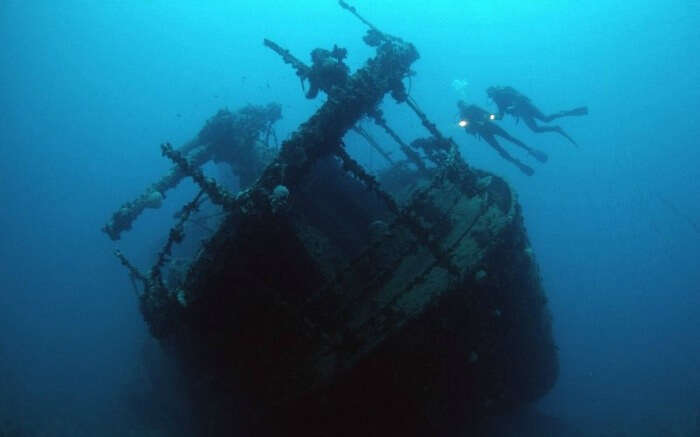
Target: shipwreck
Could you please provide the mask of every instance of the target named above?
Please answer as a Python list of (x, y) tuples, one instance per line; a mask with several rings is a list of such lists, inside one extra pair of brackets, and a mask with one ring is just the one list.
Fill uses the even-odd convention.
[[(278, 147), (270, 143), (272, 127), (282, 114), (279, 105), (247, 106), (235, 112), (223, 110), (210, 119), (194, 139), (178, 148), (164, 143), (161, 152), (175, 164), (170, 172), (116, 211), (103, 230), (116, 241), (146, 207), (158, 207), (166, 192), (185, 178), (192, 178), (200, 192), (181, 209), (152, 268), (138, 269), (120, 251), (115, 252), (138, 286), (139, 306), (152, 334), (180, 361), (189, 378), (209, 435), (276, 435), (457, 435), (485, 418), (536, 400), (554, 385), (559, 369), (546, 298), (515, 193), (502, 178), (471, 167), (463, 160), (454, 141), (442, 134), (407, 92), (404, 82), (419, 54), (411, 43), (378, 30), (342, 0), (339, 4), (370, 27), (364, 39), (377, 53), (353, 73), (344, 63), (344, 48), (314, 49), (309, 66), (272, 41), (264, 41), (308, 86), (306, 97), (314, 98), (322, 91), (327, 98), (320, 108)], [(188, 237), (191, 222), (202, 212), (204, 201), (221, 211), (220, 219), (189, 259), (175, 261), (172, 248)], [(412, 109), (427, 135), (407, 142), (389, 124), (380, 108), (386, 95)], [(353, 129), (388, 160), (386, 170), (370, 175), (345, 149), (344, 136)], [(203, 173), (201, 166), (208, 161), (227, 162), (240, 181), (240, 190), (234, 193)], [(392, 137), (403, 158), (396, 159), (358, 123), (369, 118)]]

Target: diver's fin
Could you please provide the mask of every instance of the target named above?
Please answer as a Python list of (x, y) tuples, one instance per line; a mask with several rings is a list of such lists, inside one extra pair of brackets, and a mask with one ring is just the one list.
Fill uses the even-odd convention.
[(575, 140), (566, 133), (561, 127), (557, 126), (555, 126), (555, 130), (570, 141), (574, 146), (578, 147), (578, 145)]
[(529, 154), (542, 163), (547, 162), (548, 158), (548, 156), (543, 152), (539, 150), (535, 149), (530, 149), (528, 150)]
[(518, 161), (513, 162), (522, 172), (528, 176), (532, 176), (534, 174), (534, 170), (530, 167)]
[(588, 115), (588, 107), (586, 106), (582, 106), (584, 107), (580, 107), (567, 111), (565, 111), (565, 115), (570, 116), (579, 116)]

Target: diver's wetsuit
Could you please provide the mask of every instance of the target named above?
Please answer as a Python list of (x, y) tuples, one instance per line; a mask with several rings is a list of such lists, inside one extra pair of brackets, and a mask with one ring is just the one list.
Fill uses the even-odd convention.
[(490, 121), (490, 113), (475, 105), (466, 105), (463, 101), (459, 101), (458, 105), (460, 113), (466, 132), (484, 139), (490, 145), (505, 159), (515, 165), (524, 173), (528, 175), (534, 174), (534, 170), (510, 155), (497, 141), (495, 136), (499, 136), (523, 148), (530, 154), (541, 162), (547, 162), (547, 155), (540, 151), (532, 148), (516, 138), (512, 136), (499, 126)]
[(544, 114), (533, 104), (529, 98), (520, 93), (512, 87), (507, 86), (505, 87), (492, 87), (488, 88), (487, 93), (498, 107), (497, 119), (501, 119), (507, 113), (522, 119), (531, 130), (535, 132), (557, 132), (565, 137), (575, 145), (578, 144), (559, 126), (541, 126), (536, 123), (535, 119), (545, 122), (550, 122), (557, 118), (568, 116), (579, 116), (588, 114), (588, 108), (584, 106), (570, 110), (562, 111), (549, 115)]

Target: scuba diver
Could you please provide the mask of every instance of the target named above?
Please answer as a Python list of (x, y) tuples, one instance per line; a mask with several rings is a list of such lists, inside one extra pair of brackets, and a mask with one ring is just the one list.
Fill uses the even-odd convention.
[(550, 122), (557, 118), (568, 116), (580, 116), (588, 114), (588, 108), (585, 106), (566, 111), (562, 111), (549, 115), (544, 114), (532, 103), (530, 99), (511, 87), (508, 86), (504, 87), (490, 87), (486, 90), (488, 95), (498, 107), (497, 119), (502, 119), (505, 113), (511, 114), (517, 119), (522, 118), (528, 127), (533, 131), (538, 133), (545, 132), (557, 132), (566, 138), (575, 145), (578, 144), (559, 126), (541, 126), (536, 123), (535, 119), (545, 122)]
[(528, 146), (521, 141), (507, 133), (505, 130), (491, 121), (495, 119), (495, 115), (475, 105), (468, 105), (461, 99), (458, 103), (461, 118), (459, 125), (464, 128), (466, 132), (476, 136), (482, 138), (498, 152), (503, 158), (517, 166), (522, 172), (529, 176), (534, 175), (534, 170), (510, 155), (506, 151), (498, 142), (495, 137), (499, 136), (521, 147), (540, 162), (546, 162), (548, 158), (546, 154)]
[(347, 56), (347, 50), (334, 45), (333, 51), (317, 48), (311, 52), (312, 65), (307, 76), (310, 86), (306, 96), (307, 98), (311, 99), (315, 98), (320, 90), (330, 93), (333, 86), (346, 84), (349, 73), (349, 68), (343, 61)]

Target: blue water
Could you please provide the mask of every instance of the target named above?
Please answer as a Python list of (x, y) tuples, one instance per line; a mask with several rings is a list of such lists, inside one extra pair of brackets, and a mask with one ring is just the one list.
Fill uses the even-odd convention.
[[(353, 5), (379, 28), (413, 42), (421, 54), (410, 93), (444, 133), (455, 138), (469, 164), (503, 175), (517, 189), (554, 317), (555, 337), (560, 348), (561, 374), (555, 389), (538, 404), (540, 409), (596, 436), (624, 431), (632, 435), (689, 435), (700, 410), (700, 274), (698, 258), (700, 215), (700, 118), (700, 7), (695, 1), (538, 1), (496, 0), (489, 2), (359, 0)], [(26, 430), (40, 436), (146, 435), (147, 430), (186, 430), (189, 405), (143, 324), (128, 276), (111, 253), (115, 244), (99, 230), (116, 207), (139, 193), (169, 166), (157, 147), (166, 140), (179, 145), (195, 135), (205, 120), (225, 105), (234, 110), (247, 103), (281, 102), (284, 118), (276, 125), (278, 137), (285, 138), (323, 102), (305, 100), (296, 75), (262, 44), (263, 37), (280, 43), (306, 62), (311, 49), (336, 43), (349, 49), (348, 63), (355, 69), (373, 52), (360, 41), (365, 28), (333, 1), (195, 1), (131, 0), (101, 2), (4, 0), (0, 5), (0, 181), (0, 231), (0, 427)], [(485, 88), (509, 84), (531, 97), (545, 113), (587, 104), (591, 115), (559, 120), (580, 145), (577, 149), (557, 134), (536, 134), (510, 119), (501, 123), (510, 133), (550, 155), (547, 164), (532, 163), (537, 174), (525, 177), (490, 148), (455, 127), (459, 97), (490, 109)], [(158, 211), (148, 211), (116, 245), (143, 268), (151, 263), (175, 211), (195, 190), (184, 183)], [(387, 120), (406, 138), (425, 134), (405, 108), (386, 103)], [(348, 135), (348, 148), (372, 171), (384, 165), (357, 137)], [(455, 79), (469, 81), (461, 96), (452, 85)], [(527, 163), (532, 159), (508, 148)]]

